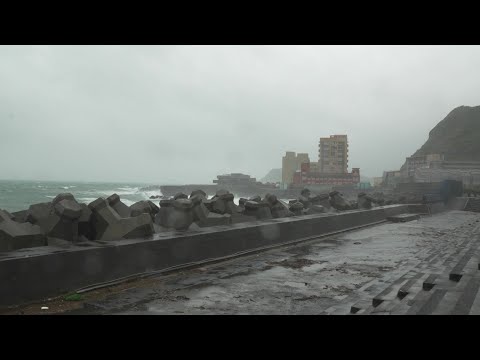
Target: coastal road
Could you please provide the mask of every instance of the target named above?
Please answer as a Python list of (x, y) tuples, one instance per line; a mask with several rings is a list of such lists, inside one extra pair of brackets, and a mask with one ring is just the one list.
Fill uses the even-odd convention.
[[(379, 292), (396, 301), (391, 295), (402, 285), (413, 284), (416, 279), (423, 280), (431, 273), (442, 274), (451, 270), (458, 262), (478, 261), (472, 249), (480, 242), (480, 214), (460, 211), (452, 211), (404, 223), (389, 223), (301, 244), (277, 249), (204, 267), (138, 282), (117, 290), (112, 290), (100, 298), (84, 301), (83, 307), (66, 313), (71, 314), (306, 314), (348, 314), (353, 304), (364, 303), (365, 308)], [(470, 306), (462, 311), (468, 313), (475, 310), (480, 303), (476, 296), (477, 292), (474, 288), (469, 296)], [(399, 313), (406, 313), (416, 301), (406, 300)], [(453, 288), (458, 292), (461, 288)], [(449, 286), (457, 285), (452, 282)], [(471, 278), (466, 276), (465, 281)]]

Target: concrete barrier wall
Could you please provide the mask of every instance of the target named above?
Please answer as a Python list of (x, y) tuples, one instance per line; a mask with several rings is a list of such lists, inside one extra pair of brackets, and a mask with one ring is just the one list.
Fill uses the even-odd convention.
[(3, 254), (0, 258), (0, 305), (4, 306), (32, 301), (65, 293), (86, 286), (144, 272), (166, 269), (170, 267), (232, 255), (239, 252), (261, 248), (265, 246), (281, 244), (305, 238), (378, 222), (384, 220), (389, 216), (397, 215), (409, 211), (408, 205), (394, 205), (370, 210), (356, 211), (325, 215), (314, 215), (224, 226), (205, 228), (197, 232), (157, 234), (151, 239), (120, 240), (89, 247), (74, 247), (66, 249), (51, 246), (38, 248), (25, 249)]
[(430, 214), (436, 214), (447, 210), (447, 206), (442, 202), (438, 203), (429, 204)]
[(465, 207), (469, 199), (468, 197), (459, 197), (452, 199), (450, 203), (448, 204), (448, 208), (451, 210), (463, 210)]
[(442, 186), (442, 182), (419, 182), (415, 183), (401, 183), (397, 184), (396, 189), (398, 192), (405, 193), (416, 193), (420, 194), (433, 193), (440, 193)]
[(428, 205), (426, 204), (409, 204), (408, 207), (408, 212), (413, 213), (429, 215), (430, 213), (430, 209)]
[(435, 203), (429, 204), (412, 204), (408, 205), (408, 211), (412, 213), (427, 214), (436, 214), (444, 211), (451, 210), (463, 210), (469, 198), (460, 197), (451, 199), (447, 205), (442, 202)]

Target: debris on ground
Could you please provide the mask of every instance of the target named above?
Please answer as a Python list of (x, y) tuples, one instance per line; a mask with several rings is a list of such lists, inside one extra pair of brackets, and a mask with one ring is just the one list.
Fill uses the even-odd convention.
[(286, 259), (282, 261), (278, 262), (268, 262), (269, 265), (274, 265), (281, 266), (287, 268), (298, 269), (315, 264), (318, 262), (316, 261), (310, 260), (308, 259), (300, 258), (298, 259)]

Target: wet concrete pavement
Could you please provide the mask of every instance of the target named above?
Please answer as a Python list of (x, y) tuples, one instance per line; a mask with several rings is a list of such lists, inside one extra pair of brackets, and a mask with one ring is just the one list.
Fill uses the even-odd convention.
[(84, 303), (84, 308), (71, 314), (294, 314), (349, 314), (352, 305), (363, 301), (368, 303), (377, 294), (386, 288), (394, 291), (405, 282), (420, 278), (428, 271), (444, 272), (442, 267), (450, 264), (461, 245), (480, 235), (480, 214), (461, 211), (452, 211), (404, 223), (390, 223), (317, 240), (294, 246), (286, 247), (254, 255), (157, 278), (146, 287), (138, 287), (112, 294), (102, 300)]

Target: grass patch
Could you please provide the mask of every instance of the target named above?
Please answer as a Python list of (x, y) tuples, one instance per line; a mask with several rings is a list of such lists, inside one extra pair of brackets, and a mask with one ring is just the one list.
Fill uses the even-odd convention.
[(82, 301), (84, 299), (83, 295), (75, 293), (67, 295), (64, 298), (65, 301)]

